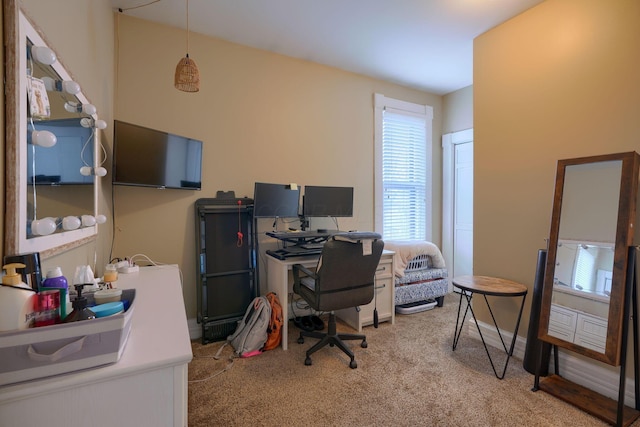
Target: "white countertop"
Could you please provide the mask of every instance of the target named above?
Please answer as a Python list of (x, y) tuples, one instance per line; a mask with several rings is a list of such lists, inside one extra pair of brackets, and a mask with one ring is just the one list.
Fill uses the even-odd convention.
[(141, 267), (138, 273), (120, 274), (116, 286), (122, 289), (136, 288), (135, 309), (132, 319), (131, 332), (120, 360), (114, 364), (73, 373), (58, 375), (53, 377), (0, 387), (0, 403), (5, 403), (9, 401), (76, 387), (149, 371), (162, 367), (182, 365), (191, 361), (192, 354), (179, 272), (177, 265)]

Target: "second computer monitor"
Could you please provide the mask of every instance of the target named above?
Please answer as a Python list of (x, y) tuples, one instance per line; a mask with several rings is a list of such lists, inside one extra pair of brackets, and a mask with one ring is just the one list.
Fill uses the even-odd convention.
[(291, 189), (291, 185), (267, 183), (256, 182), (254, 189), (254, 217), (268, 217), (293, 218), (298, 217), (300, 188)]
[(310, 186), (306, 184), (303, 202), (303, 215), (306, 217), (349, 217), (353, 216), (353, 187)]

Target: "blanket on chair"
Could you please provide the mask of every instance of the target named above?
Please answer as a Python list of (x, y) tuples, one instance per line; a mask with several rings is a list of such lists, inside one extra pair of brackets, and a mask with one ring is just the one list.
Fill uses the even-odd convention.
[(440, 250), (436, 245), (430, 242), (421, 240), (385, 240), (385, 249), (391, 250), (395, 252), (394, 258), (395, 264), (395, 275), (398, 277), (404, 277), (404, 272), (409, 260), (418, 255), (430, 255), (433, 268), (445, 268), (445, 264), (444, 259)]

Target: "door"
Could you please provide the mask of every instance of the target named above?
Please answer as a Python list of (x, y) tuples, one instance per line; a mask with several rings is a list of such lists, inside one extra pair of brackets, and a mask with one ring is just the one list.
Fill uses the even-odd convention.
[[(449, 274), (449, 279), (456, 276), (473, 275), (473, 129), (443, 135), (443, 236), (442, 249)], [(450, 290), (452, 290), (451, 279), (450, 282)]]

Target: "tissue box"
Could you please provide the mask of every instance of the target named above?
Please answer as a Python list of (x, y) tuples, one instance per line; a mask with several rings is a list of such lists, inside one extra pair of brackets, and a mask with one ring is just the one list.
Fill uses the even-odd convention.
[[(123, 290), (122, 299), (130, 301), (129, 307), (125, 312), (108, 317), (77, 322), (0, 333), (0, 386), (57, 375), (114, 363), (120, 359), (129, 336), (135, 305), (135, 289)], [(92, 304), (91, 295), (87, 294), (88, 302)]]

